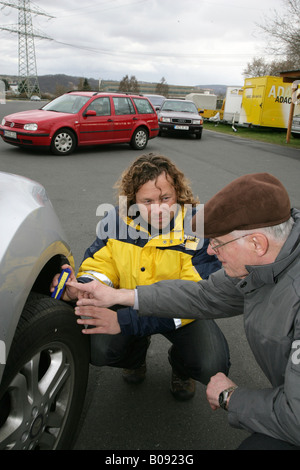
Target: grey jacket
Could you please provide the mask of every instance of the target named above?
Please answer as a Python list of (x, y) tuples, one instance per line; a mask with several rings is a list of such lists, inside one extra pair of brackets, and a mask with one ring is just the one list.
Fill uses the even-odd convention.
[(295, 223), (290, 235), (274, 263), (262, 266), (248, 266), (249, 275), (242, 280), (230, 278), (221, 270), (211, 275), (208, 280), (197, 283), (186, 281), (165, 281), (149, 286), (138, 287), (139, 315), (148, 316), (199, 318), (221, 318), (244, 314), (244, 325), (247, 338), (256, 360), (271, 383), (272, 388), (261, 390), (251, 390), (240, 387), (231, 395), (228, 417), (231, 426), (244, 428), (251, 432), (259, 432), (300, 446), (300, 232), (300, 211), (293, 209), (292, 213)]

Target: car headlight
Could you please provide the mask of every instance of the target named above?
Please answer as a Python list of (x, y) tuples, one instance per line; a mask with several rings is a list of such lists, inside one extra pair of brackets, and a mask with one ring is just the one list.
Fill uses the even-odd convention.
[(30, 124), (25, 124), (24, 127), (25, 130), (34, 131), (36, 131), (38, 129), (38, 125), (35, 123), (28, 123)]
[(197, 119), (198, 120), (193, 120), (193, 124), (198, 125), (200, 125), (202, 123), (200, 119), (199, 120)]
[(6, 120), (7, 119), (3, 118), (1, 123), (4, 127), (6, 121)]
[(165, 117), (161, 117), (160, 120), (160, 122), (171, 122), (171, 118)]

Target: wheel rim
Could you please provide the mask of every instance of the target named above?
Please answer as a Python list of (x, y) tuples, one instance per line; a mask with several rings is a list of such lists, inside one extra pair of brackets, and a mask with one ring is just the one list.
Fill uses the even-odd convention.
[(56, 448), (63, 430), (69, 412), (74, 381), (74, 365), (69, 350), (63, 345), (54, 344), (39, 351), (26, 363), (22, 367), (10, 383), (0, 401), (0, 410), (6, 410), (0, 412), (0, 449), (28, 450), (37, 449), (44, 450)]
[(54, 144), (57, 151), (58, 151), (61, 153), (65, 153), (71, 150), (73, 144), (73, 140), (70, 134), (66, 133), (59, 133), (55, 138)]
[(145, 131), (141, 130), (139, 131), (138, 131), (135, 137), (135, 141), (137, 146), (140, 148), (144, 147), (146, 145), (147, 141), (147, 135)]

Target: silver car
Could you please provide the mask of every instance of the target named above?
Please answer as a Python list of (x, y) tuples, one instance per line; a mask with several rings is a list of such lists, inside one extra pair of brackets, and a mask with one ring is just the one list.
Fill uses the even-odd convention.
[(161, 107), (166, 98), (162, 95), (150, 94), (146, 94), (148, 95), (143, 95), (147, 98), (148, 98), (151, 103), (156, 111), (158, 111)]
[(300, 114), (296, 115), (295, 115), (292, 122), (291, 134), (295, 137), (300, 137)]
[(192, 101), (176, 99), (166, 99), (158, 112), (159, 134), (160, 136), (164, 133), (194, 134), (197, 139), (201, 139), (203, 127), (203, 118), (199, 114), (196, 105)]
[(0, 172), (0, 209), (1, 231), (0, 258), (0, 449), (67, 449), (71, 448), (83, 405), (88, 377), (89, 357), (89, 344), (77, 325), (72, 306), (65, 302), (51, 298), (49, 291), (49, 287), (54, 276), (65, 262), (74, 266), (74, 261), (63, 230), (44, 189), (40, 184), (22, 177)]

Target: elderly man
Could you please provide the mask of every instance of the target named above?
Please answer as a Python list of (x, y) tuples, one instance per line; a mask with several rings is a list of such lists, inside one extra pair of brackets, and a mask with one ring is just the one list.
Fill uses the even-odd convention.
[[(280, 181), (269, 173), (257, 173), (243, 176), (235, 180), (210, 199), (204, 207), (204, 231), (210, 242), (208, 253), (216, 253), (224, 269), (211, 275), (208, 280), (196, 283), (177, 280), (160, 282), (151, 286), (139, 286), (136, 291), (114, 291), (90, 286), (89, 299), (81, 300), (77, 313), (81, 313), (92, 305), (107, 307), (115, 303), (130, 305), (138, 301), (139, 315), (186, 316), (203, 319), (226, 317), (243, 313), (246, 335), (256, 360), (271, 383), (270, 388), (262, 390), (251, 390), (238, 386), (221, 372), (212, 377), (207, 387), (207, 397), (212, 409), (223, 408), (228, 410), (229, 424), (248, 430), (252, 435), (241, 445), (240, 449), (300, 449), (300, 233), (300, 211), (296, 209), (291, 210), (289, 196)], [(94, 325), (100, 330), (113, 332), (117, 328), (117, 316), (111, 315), (109, 310), (95, 308)]]

